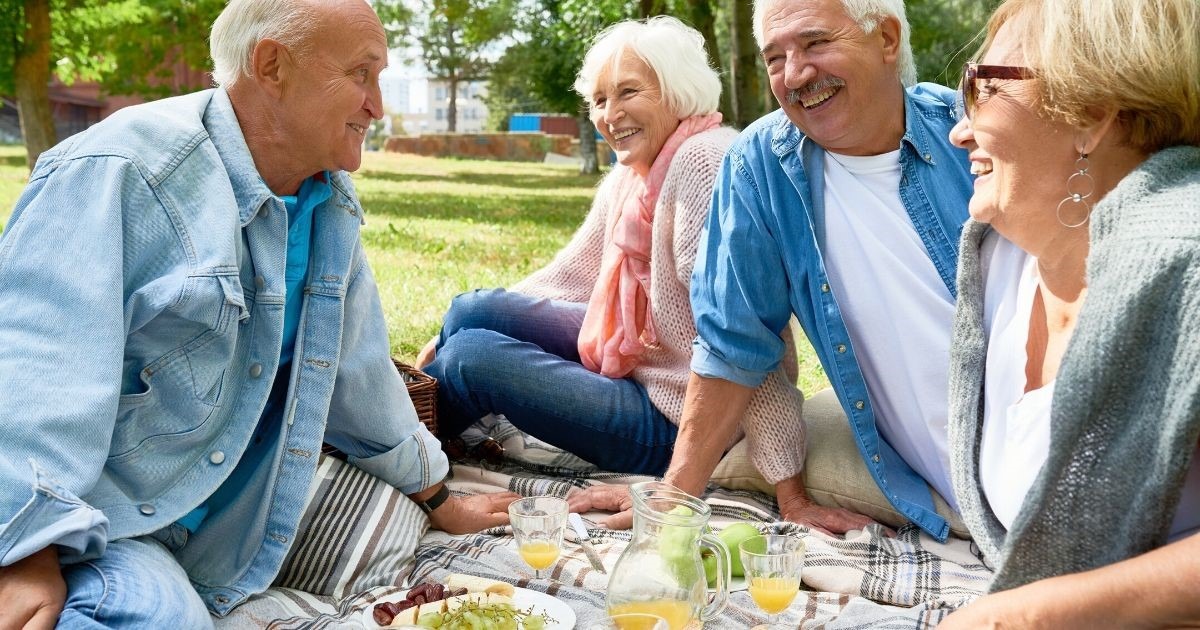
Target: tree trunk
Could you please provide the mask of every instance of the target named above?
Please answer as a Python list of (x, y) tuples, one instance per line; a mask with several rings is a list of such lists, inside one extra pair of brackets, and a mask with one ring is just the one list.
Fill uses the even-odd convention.
[(57, 141), (48, 91), (50, 75), (50, 41), (51, 37), (50, 0), (24, 0), (24, 11), (25, 25), (22, 43), (17, 46), (14, 68), (14, 80), (21, 129), (27, 151), (28, 167), (32, 169), (41, 153), (53, 146)]
[(578, 118), (578, 123), (580, 136), (580, 153), (582, 161), (580, 170), (580, 174), (596, 174), (600, 173), (597, 155), (597, 145), (595, 137), (596, 130), (590, 119), (586, 113), (581, 113)]
[(457, 91), (459, 79), (456, 73), (452, 73), (447, 79), (448, 82), (449, 96), (447, 111), (448, 132), (452, 133), (456, 132), (457, 124)]
[(753, 33), (752, 4), (747, 2), (732, 2), (731, 6), (734, 13), (733, 26), (731, 33), (732, 45), (735, 55), (732, 72), (734, 97), (733, 99), (734, 125), (739, 128), (744, 128), (762, 115), (764, 111), (762, 97), (762, 84), (757, 66), (759, 55)]
[(731, 91), (726, 85), (726, 71), (724, 67), (723, 59), (716, 35), (715, 22), (716, 24), (714, 0), (695, 0), (691, 5), (691, 23), (702, 34), (711, 63), (721, 77), (722, 87), (719, 108), (726, 121), (733, 122), (734, 114), (731, 104)]
[(646, 18), (655, 14), (655, 0), (640, 0), (639, 7), (639, 14), (641, 18)]

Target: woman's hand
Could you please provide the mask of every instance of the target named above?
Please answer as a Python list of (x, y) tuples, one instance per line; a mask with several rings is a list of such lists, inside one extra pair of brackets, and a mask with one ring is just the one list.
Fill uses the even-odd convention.
[(422, 369), (434, 360), (436, 353), (436, 348), (438, 337), (435, 335), (421, 350), (417, 355), (414, 367), (419, 370)]
[(612, 485), (602, 484), (592, 486), (569, 495), (567, 499), (570, 511), (582, 513), (597, 510), (617, 512), (602, 523), (606, 528), (617, 530), (629, 529), (632, 525), (633, 514), (632, 510), (633, 504), (628, 485)]

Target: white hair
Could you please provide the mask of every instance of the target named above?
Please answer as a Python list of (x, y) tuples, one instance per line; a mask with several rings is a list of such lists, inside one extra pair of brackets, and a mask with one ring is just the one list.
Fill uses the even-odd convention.
[(602, 71), (618, 63), (624, 51), (629, 51), (646, 63), (657, 77), (666, 105), (681, 119), (700, 114), (711, 114), (717, 110), (722, 86), (718, 74), (709, 64), (703, 37), (698, 31), (669, 16), (655, 16), (644, 21), (628, 20), (610, 26), (597, 35), (586, 55), (573, 87), (590, 104), (598, 78)]
[[(910, 42), (911, 29), (907, 19), (903, 0), (840, 0), (846, 15), (858, 24), (865, 33), (872, 33), (878, 26), (883, 17), (894, 17), (900, 22), (900, 38), (897, 62), (898, 76), (905, 87), (914, 85), (918, 80)], [(754, 10), (753, 19), (755, 40), (760, 50), (764, 47), (763, 17), (766, 9), (786, 0), (754, 0)]]
[(210, 53), (214, 63), (213, 78), (216, 84), (228, 88), (233, 86), (239, 78), (251, 76), (251, 56), (256, 44), (265, 39), (271, 39), (279, 42), (298, 54), (303, 53), (303, 46), (315, 26), (315, 15), (310, 5), (302, 0), (231, 0), (214, 22), (210, 33)]

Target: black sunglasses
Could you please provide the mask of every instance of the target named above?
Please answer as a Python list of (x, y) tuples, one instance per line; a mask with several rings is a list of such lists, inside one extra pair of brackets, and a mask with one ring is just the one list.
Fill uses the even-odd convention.
[(957, 113), (959, 118), (970, 118), (978, 101), (978, 79), (993, 79), (1022, 80), (1034, 78), (1032, 70), (1026, 67), (1016, 66), (982, 65), (968, 61), (964, 66), (959, 88), (958, 109)]

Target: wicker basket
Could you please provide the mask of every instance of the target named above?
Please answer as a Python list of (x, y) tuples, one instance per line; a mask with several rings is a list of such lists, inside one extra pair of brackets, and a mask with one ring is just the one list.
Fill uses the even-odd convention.
[(416, 410), (419, 419), (433, 435), (437, 436), (437, 380), (431, 376), (411, 366), (393, 358), (393, 362), (406, 384), (408, 393)]

